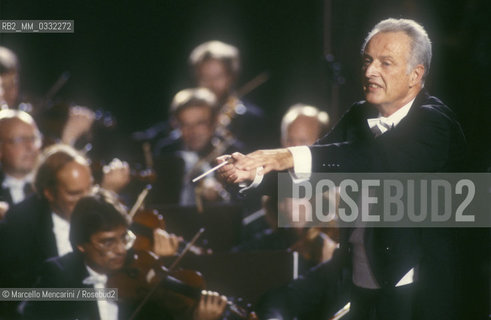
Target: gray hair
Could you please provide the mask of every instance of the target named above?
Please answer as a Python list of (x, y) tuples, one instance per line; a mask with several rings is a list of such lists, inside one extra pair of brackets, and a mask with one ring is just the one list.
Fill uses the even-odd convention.
[(423, 27), (413, 20), (407, 19), (398, 19), (390, 18), (381, 21), (369, 32), (362, 46), (361, 51), (362, 55), (365, 51), (366, 46), (373, 36), (380, 32), (405, 32), (411, 39), (411, 51), (408, 63), (408, 72), (419, 64), (423, 65), (425, 69), (422, 79), (423, 83), (429, 72), (432, 54), (432, 45), (427, 33)]
[(226, 67), (231, 74), (237, 75), (239, 71), (240, 67), (240, 63), (239, 52), (236, 47), (217, 40), (213, 40), (204, 43), (196, 47), (191, 53), (189, 58), (189, 62), (192, 67), (195, 68), (207, 60), (214, 59), (222, 62)]
[(319, 122), (319, 126), (321, 130), (321, 134), (327, 130), (329, 123), (329, 115), (324, 111), (319, 110), (317, 107), (312, 106), (301, 103), (296, 104), (291, 106), (285, 114), (282, 119), (281, 124), (281, 135), (282, 139), (286, 137), (288, 128), (297, 118), (301, 116), (305, 116), (311, 118), (315, 118)]
[(6, 74), (15, 71), (17, 71), (19, 66), (17, 57), (14, 52), (9, 49), (5, 47), (0, 46), (0, 75)]
[(173, 98), (170, 108), (171, 115), (177, 115), (181, 111), (190, 106), (194, 106), (199, 105), (208, 106), (212, 111), (212, 113), (216, 113), (217, 109), (217, 102), (216, 97), (209, 89), (203, 88), (190, 88), (179, 91)]
[(10, 130), (8, 125), (15, 121), (19, 121), (32, 126), (35, 131), (36, 139), (39, 140), (39, 145), (42, 139), (41, 134), (34, 120), (31, 115), (23, 111), (14, 109), (4, 109), (0, 111), (0, 143), (4, 143), (2, 142), (5, 130)]

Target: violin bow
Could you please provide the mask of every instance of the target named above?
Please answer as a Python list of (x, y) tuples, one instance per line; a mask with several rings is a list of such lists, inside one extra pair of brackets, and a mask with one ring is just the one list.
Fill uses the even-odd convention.
[(135, 203), (131, 209), (128, 214), (132, 221), (134, 216), (138, 210), (142, 205), (145, 199), (152, 188), (152, 186), (151, 185), (147, 185), (138, 196), (136, 201), (135, 202)]
[[(168, 269), (169, 272), (173, 270), (178, 264), (182, 259), (184, 255), (185, 255), (198, 239), (205, 230), (205, 228), (201, 228), (195, 235), (190, 242), (186, 245), (185, 249), (181, 252)], [(157, 289), (163, 279), (160, 281), (156, 282), (149, 292), (146, 294), (144, 298), (139, 304), (129, 319), (129, 320), (133, 320), (138, 314), (142, 308), (149, 299)]]

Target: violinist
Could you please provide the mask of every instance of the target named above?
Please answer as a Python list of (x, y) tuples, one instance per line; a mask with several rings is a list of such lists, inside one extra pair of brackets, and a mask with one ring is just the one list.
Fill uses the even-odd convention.
[(14, 108), (18, 104), (19, 96), (19, 75), (18, 77), (19, 66), (17, 56), (9, 49), (5, 47), (0, 46), (0, 109)]
[[(7, 212), (5, 218), (1, 221), (2, 237), (0, 246), (0, 254), (3, 262), (0, 267), (2, 276), (1, 283), (2, 287), (30, 287), (34, 282), (36, 270), (44, 260), (50, 257), (62, 255), (72, 250), (68, 240), (69, 224), (71, 214), (78, 200), (91, 191), (93, 184), (92, 176), (87, 159), (71, 147), (64, 145), (54, 145), (45, 149), (40, 159), (34, 178), (35, 193), (21, 202), (11, 207)], [(103, 186), (112, 186), (115, 193), (123, 186), (114, 182), (125, 182), (123, 177), (128, 175), (126, 168), (114, 168), (104, 177)]]
[[(303, 259), (300, 269), (305, 270), (319, 263), (330, 259), (336, 246), (335, 240), (323, 232), (316, 232), (314, 239), (308, 239), (308, 230), (300, 223), (290, 228), (278, 228), (279, 215), (288, 221), (292, 213), (292, 203), (296, 199), (288, 198), (278, 199), (275, 195), (263, 197), (263, 206), (261, 210), (244, 219), (244, 233), (254, 233), (249, 240), (244, 242), (234, 249), (238, 251), (279, 250), (293, 249), (301, 252)], [(289, 147), (299, 145), (311, 145), (328, 130), (329, 122), (329, 117), (327, 113), (309, 105), (299, 103), (290, 107), (283, 117), (281, 124), (281, 142), (283, 147)], [(256, 230), (262, 226), (263, 230)]]
[[(69, 238), (74, 251), (61, 257), (54, 258), (46, 261), (43, 266), (37, 283), (37, 287), (48, 288), (105, 288), (109, 277), (123, 267), (128, 257), (128, 252), (135, 238), (128, 229), (127, 214), (124, 209), (109, 193), (101, 192), (94, 195), (82, 198), (77, 204), (72, 215)], [(98, 319), (104, 320), (115, 319), (127, 319), (132, 315), (134, 305), (123, 304), (119, 301), (97, 300), (95, 301), (70, 301), (32, 302), (23, 303), (22, 311), (26, 319)], [(204, 299), (193, 314), (192, 319), (217, 319), (224, 310), (226, 302), (224, 296), (217, 299)], [(150, 301), (138, 314), (138, 319), (173, 319), (172, 315)]]
[[(9, 275), (9, 282), (12, 287), (29, 287), (33, 282), (33, 272), (46, 258), (62, 255), (72, 250), (68, 240), (69, 224), (73, 210), (79, 199), (89, 194), (94, 190), (92, 175), (87, 159), (71, 147), (64, 145), (53, 145), (44, 150), (34, 177), (35, 194), (10, 208), (2, 222), (3, 234), (1, 253), (6, 263), (2, 265)], [(122, 162), (115, 160), (108, 168), (104, 175), (101, 187), (116, 194), (128, 182), (129, 170)], [(153, 236), (155, 253), (161, 256), (173, 255), (177, 249), (177, 237), (155, 230)]]
[(164, 203), (171, 203), (183, 205), (193, 205), (197, 203), (197, 196), (208, 201), (226, 201), (230, 199), (229, 195), (213, 177), (209, 176), (198, 184), (192, 183), (192, 179), (212, 167), (211, 162), (215, 159), (214, 155), (225, 152), (241, 150), (241, 146), (236, 140), (230, 143), (217, 139), (215, 133), (218, 108), (216, 97), (210, 90), (203, 88), (193, 88), (180, 91), (175, 95), (171, 104), (171, 116), (180, 132), (179, 138), (170, 137), (157, 143), (156, 150), (155, 169), (157, 173), (158, 179), (151, 194), (153, 202)]
[(243, 142), (248, 150), (256, 148), (263, 143), (268, 136), (265, 131), (267, 127), (263, 110), (252, 104), (241, 100), (241, 94), (235, 90), (240, 71), (240, 60), (239, 51), (235, 46), (219, 41), (208, 41), (197, 46), (191, 53), (189, 57), (189, 61), (196, 85), (202, 87), (210, 89), (216, 96), (219, 109), (217, 117), (217, 130), (220, 136), (224, 138), (231, 137), (235, 138)]
[(66, 103), (54, 103), (53, 99), (55, 95), (62, 87), (68, 79), (67, 73), (63, 74), (53, 86), (46, 96), (38, 99), (30, 99), (26, 101), (25, 96), (20, 93), (20, 63), (15, 53), (8, 48), (0, 46), (0, 109), (17, 109), (30, 113), (35, 119), (39, 128), (43, 135), (43, 145), (45, 146), (60, 142), (68, 144), (86, 152), (90, 151), (92, 160), (98, 160), (102, 159), (108, 161), (108, 156), (114, 157), (114, 151), (118, 152), (120, 156), (126, 156), (126, 150), (122, 146), (122, 137), (114, 129), (115, 120), (106, 112), (99, 110), (98, 114), (86, 106), (71, 105)]

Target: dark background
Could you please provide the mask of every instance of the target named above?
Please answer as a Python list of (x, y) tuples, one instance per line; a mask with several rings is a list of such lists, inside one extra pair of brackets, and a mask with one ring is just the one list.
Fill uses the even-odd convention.
[[(234, 44), (240, 49), (243, 67), (238, 87), (262, 72), (269, 72), (269, 81), (245, 97), (263, 108), (269, 117), (271, 126), (278, 132), (281, 114), (292, 104), (299, 102), (314, 104), (327, 110), (335, 122), (354, 101), (361, 99), (359, 80), (360, 61), (359, 52), (363, 39), (371, 27), (381, 19), (389, 17), (405, 17), (414, 19), (425, 26), (433, 43), (433, 58), (431, 70), (426, 86), (430, 92), (444, 101), (457, 113), (469, 142), (471, 171), (490, 171), (490, 105), (491, 13), (489, 0), (435, 1), (421, 0), (376, 1), (360, 0), (322, 0), (292, 1), (224, 0), (68, 1), (44, 1), (0, 0), (0, 19), (75, 19), (75, 34), (0, 34), (0, 45), (8, 47), (17, 53), (22, 64), (21, 75), (22, 93), (34, 100), (44, 96), (63, 71), (69, 71), (72, 77), (58, 94), (57, 99), (110, 111), (119, 120), (119, 129), (127, 133), (144, 129), (165, 118), (172, 96), (179, 90), (192, 85), (187, 63), (188, 55), (195, 46), (205, 41), (216, 39)], [(469, 244), (463, 264), (465, 303), (469, 312), (484, 315), (489, 311), (489, 272), (486, 252), (480, 252), (490, 238), (487, 230), (469, 230), (461, 240)]]
[[(197, 45), (207, 40), (216, 39), (234, 44), (240, 49), (243, 67), (238, 87), (262, 72), (269, 72), (269, 81), (245, 97), (267, 111), (272, 127), (279, 128), (279, 119), (289, 105), (299, 102), (314, 104), (328, 111), (335, 122), (351, 103), (361, 98), (359, 79), (359, 49), (365, 35), (376, 22), (387, 17), (411, 17), (425, 26), (433, 42), (434, 56), (427, 88), (457, 112), (469, 141), (474, 172), (485, 170), (490, 166), (488, 101), (491, 84), (489, 77), (491, 52), (490, 1), (469, 0), (457, 1), (435, 0), (364, 1), (360, 0), (271, 1), (248, 0), (100, 1), (38, 1), (0, 0), (0, 19), (75, 19), (75, 34), (0, 34), (0, 44), (14, 50), (20, 58), (22, 91), (29, 97), (43, 97), (63, 71), (69, 71), (72, 77), (58, 94), (58, 99), (112, 112), (125, 132), (143, 129), (167, 117), (167, 107), (177, 90), (192, 86), (187, 60), (189, 52)], [(335, 58), (330, 64), (327, 60), (328, 54)]]

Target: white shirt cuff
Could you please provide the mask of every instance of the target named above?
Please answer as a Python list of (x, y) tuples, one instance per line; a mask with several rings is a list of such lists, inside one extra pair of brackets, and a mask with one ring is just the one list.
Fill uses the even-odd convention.
[(294, 183), (300, 183), (306, 181), (311, 178), (312, 170), (312, 157), (310, 149), (306, 146), (296, 146), (294, 147), (289, 147), (288, 149), (293, 157), (293, 164), (294, 162), (293, 170), (289, 170), (290, 175)]
[(256, 169), (256, 172), (255, 177), (251, 184), (247, 186), (245, 183), (240, 183), (238, 186), (242, 188), (239, 190), (239, 193), (243, 193), (248, 190), (253, 188), (257, 188), (261, 183), (263, 180), (264, 176), (263, 171), (263, 167), (261, 166)]

